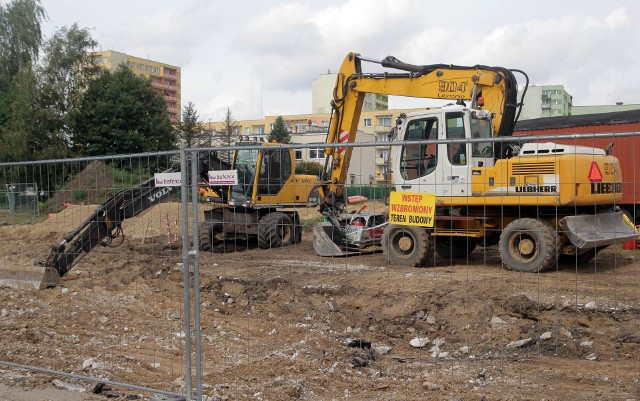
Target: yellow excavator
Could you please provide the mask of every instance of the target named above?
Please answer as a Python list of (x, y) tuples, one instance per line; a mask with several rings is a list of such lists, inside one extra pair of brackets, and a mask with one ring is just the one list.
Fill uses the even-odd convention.
[[(204, 210), (205, 220), (199, 223), (199, 247), (201, 251), (222, 252), (233, 250), (230, 245), (238, 241), (257, 240), (258, 247), (265, 249), (290, 245), (301, 241), (302, 227), (296, 207), (316, 206), (318, 176), (295, 174), (295, 161), (293, 149), (285, 149), (276, 143), (236, 143), (238, 147), (229, 163), (218, 157), (216, 152), (202, 152), (197, 160), (189, 160), (187, 171), (191, 171), (191, 163), (197, 163), (198, 177), (191, 177), (187, 174), (189, 183), (198, 185), (209, 204)], [(138, 185), (120, 191), (106, 200), (84, 221), (73, 230), (65, 234), (61, 242), (53, 245), (46, 260), (36, 260), (33, 267), (0, 266), (0, 285), (41, 289), (60, 284), (60, 278), (68, 273), (72, 267), (97, 246), (118, 246), (124, 236), (122, 225), (124, 221), (133, 217), (169, 198), (178, 192), (179, 186), (159, 186), (154, 176)], [(223, 185), (209, 185), (211, 175), (229, 171), (237, 173), (237, 184)], [(182, 171), (180, 163), (176, 163), (163, 173), (173, 173)]]
[[(622, 179), (618, 160), (603, 149), (547, 143), (532, 143), (516, 146), (491, 138), (511, 136), (517, 119), (517, 82), (513, 72), (525, 73), (500, 67), (406, 64), (392, 57), (380, 61), (349, 53), (342, 63), (334, 90), (333, 113), (327, 140), (325, 167), (319, 189), (322, 200), (320, 208), (326, 219), (314, 227), (314, 249), (321, 256), (343, 255), (346, 251), (360, 251), (372, 245), (380, 246), (390, 264), (425, 266), (433, 264), (435, 255), (445, 258), (464, 258), (478, 246), (498, 245), (504, 266), (515, 271), (538, 272), (551, 268), (562, 258), (585, 263), (607, 246), (636, 238), (639, 234), (626, 216), (615, 207), (622, 195)], [(392, 193), (389, 217), (372, 214), (354, 225), (354, 216), (345, 212), (345, 184), (353, 147), (339, 145), (355, 142), (364, 96), (368, 93), (451, 100), (456, 103), (440, 108), (431, 108), (403, 116), (398, 123), (395, 140), (403, 142), (391, 150), (391, 173), (396, 192)], [(362, 62), (376, 63), (393, 70), (380, 73), (363, 73)], [(383, 231), (382, 235), (367, 235), (372, 230)], [(423, 198), (432, 200), (432, 205), (420, 203)]]

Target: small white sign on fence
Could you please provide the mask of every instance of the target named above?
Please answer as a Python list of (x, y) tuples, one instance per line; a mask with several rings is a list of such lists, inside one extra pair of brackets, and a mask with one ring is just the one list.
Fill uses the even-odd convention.
[(181, 172), (173, 172), (171, 173), (158, 173), (154, 174), (155, 182), (155, 186), (158, 187), (181, 186)]
[(221, 170), (219, 171), (208, 171), (209, 185), (238, 185), (238, 177), (237, 170)]

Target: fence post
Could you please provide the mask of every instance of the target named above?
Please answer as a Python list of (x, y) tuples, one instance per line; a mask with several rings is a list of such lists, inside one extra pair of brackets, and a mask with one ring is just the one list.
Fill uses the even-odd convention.
[(184, 145), (181, 145), (180, 150), (181, 180), (181, 202), (182, 230), (183, 234), (182, 239), (183, 280), (184, 292), (184, 317), (185, 361), (185, 392), (188, 400), (192, 399), (191, 353), (191, 334), (190, 325), (191, 321), (190, 312), (189, 256), (188, 221), (188, 198), (187, 161), (187, 153)]
[[(195, 347), (196, 367), (196, 397), (197, 401), (202, 401), (202, 372), (201, 349), (201, 323), (200, 319), (201, 315), (200, 304), (199, 277), (199, 230), (198, 219), (199, 215), (198, 206), (198, 198), (199, 156), (197, 150), (192, 150), (190, 155), (191, 157), (191, 193), (192, 197), (191, 201), (192, 205), (193, 221), (192, 220), (193, 237), (191, 254), (193, 255), (194, 273), (193, 285), (194, 289), (194, 303), (195, 307), (194, 314)], [(188, 238), (188, 231), (183, 229), (183, 238)], [(188, 221), (186, 214), (183, 220)]]

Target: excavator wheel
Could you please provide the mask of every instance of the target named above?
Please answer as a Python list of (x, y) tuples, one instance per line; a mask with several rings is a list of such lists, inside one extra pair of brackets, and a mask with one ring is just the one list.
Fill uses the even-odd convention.
[(303, 228), (298, 214), (296, 211), (292, 216), (293, 220), (293, 224), (294, 232), (293, 243), (300, 243), (302, 239), (302, 232)]
[(294, 234), (295, 231), (293, 223), (290, 217), (284, 213), (280, 212), (274, 212), (266, 215), (260, 219), (258, 227), (258, 241), (260, 249), (270, 249), (270, 248), (287, 246), (293, 243), (295, 235)]
[(216, 253), (221, 253), (225, 252), (225, 241), (223, 238), (224, 235), (222, 222), (218, 221), (206, 221), (200, 224), (199, 233), (200, 251), (208, 251)]
[(435, 252), (441, 257), (447, 259), (457, 259), (466, 257), (476, 248), (477, 244), (476, 238), (468, 237), (448, 237), (440, 236), (435, 238)]
[(500, 237), (499, 248), (501, 258), (506, 267), (515, 271), (535, 273), (543, 271), (553, 266), (558, 259), (560, 246), (558, 235), (554, 227), (546, 221), (529, 218), (523, 218), (512, 221), (505, 227)]
[(408, 266), (422, 266), (430, 264), (434, 258), (432, 237), (423, 229), (419, 227), (395, 225), (389, 225), (384, 231), (381, 239), (383, 252), (389, 262), (393, 264)]

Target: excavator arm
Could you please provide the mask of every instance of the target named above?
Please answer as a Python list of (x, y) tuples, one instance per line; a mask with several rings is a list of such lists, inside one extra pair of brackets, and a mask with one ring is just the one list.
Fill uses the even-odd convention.
[[(47, 275), (53, 275), (54, 279), (48, 278), (55, 284), (56, 279), (63, 276), (88, 253), (98, 245), (113, 246), (112, 241), (117, 237), (123, 238), (122, 222), (136, 216), (167, 198), (178, 191), (179, 186), (157, 187), (155, 183), (155, 178), (151, 178), (133, 187), (119, 191), (108, 199), (93, 212), (88, 218), (72, 231), (65, 234), (62, 241), (57, 244), (51, 245), (51, 251), (46, 261), (36, 261), (34, 265), (43, 267), (48, 271)], [(199, 175), (196, 179), (200, 183), (207, 186), (209, 170), (229, 170), (231, 166), (220, 160), (215, 153), (201, 155), (199, 162)], [(180, 164), (175, 164), (162, 172), (167, 173), (181, 171)], [(210, 187), (222, 196), (226, 196), (226, 192), (221, 188)], [(187, 172), (192, 170), (188, 167)]]
[[(55, 269), (60, 277), (64, 275), (88, 253), (98, 245), (108, 246), (113, 239), (123, 235), (122, 228), (122, 221), (134, 217), (176, 192), (178, 187), (156, 187), (154, 177), (134, 187), (120, 191), (108, 199), (90, 215), (87, 219), (71, 232), (65, 234), (63, 240), (59, 243), (51, 246), (51, 252), (46, 261), (37, 261), (35, 265)], [(163, 172), (173, 172), (180, 171), (180, 165), (175, 165)]]
[[(493, 130), (496, 136), (511, 136), (515, 125), (517, 104), (517, 82), (512, 71), (501, 67), (491, 67), (478, 65), (469, 67), (439, 64), (421, 66), (404, 63), (390, 56), (381, 61), (365, 58), (356, 53), (349, 53), (343, 62), (337, 78), (332, 105), (332, 117), (326, 144), (351, 143), (355, 141), (359, 121), (365, 94), (370, 93), (421, 98), (444, 99), (455, 101), (471, 101), (471, 108), (482, 108), (492, 113)], [(320, 192), (323, 199), (321, 210), (340, 208), (344, 203), (344, 185), (346, 181), (352, 151), (352, 147), (327, 147), (323, 178), (320, 188)], [(362, 61), (380, 64), (384, 67), (403, 72), (363, 73), (361, 67)]]

